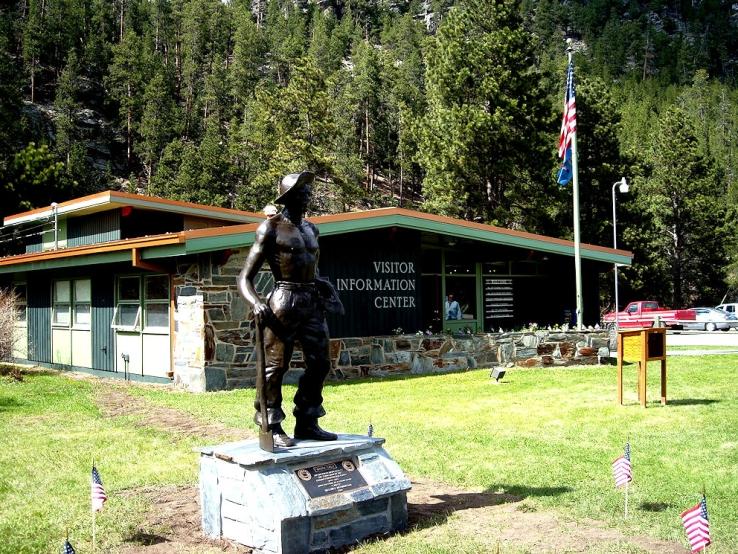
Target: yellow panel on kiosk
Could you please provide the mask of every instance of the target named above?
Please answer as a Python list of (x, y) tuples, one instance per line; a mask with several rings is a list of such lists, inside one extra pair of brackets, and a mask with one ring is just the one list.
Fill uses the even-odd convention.
[(642, 350), (642, 340), (641, 335), (635, 334), (627, 337), (627, 335), (623, 337), (623, 352), (622, 357), (624, 361), (637, 362), (641, 360)]

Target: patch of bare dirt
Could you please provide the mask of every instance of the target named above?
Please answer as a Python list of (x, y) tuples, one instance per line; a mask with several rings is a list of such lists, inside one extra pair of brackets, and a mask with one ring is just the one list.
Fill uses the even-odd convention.
[(0, 377), (6, 377), (12, 381), (23, 381), (23, 373), (20, 367), (12, 364), (8, 364), (0, 363)]
[[(415, 480), (408, 496), (409, 528), (412, 532), (431, 537), (441, 525), (449, 526), (456, 535), (473, 537), (475, 542), (489, 545), (489, 552), (512, 550), (538, 553), (585, 552), (595, 549), (601, 552), (618, 551), (633, 547), (652, 553), (665, 554), (681, 554), (688, 552), (678, 543), (657, 540), (644, 536), (627, 536), (597, 520), (572, 521), (548, 511), (534, 511), (522, 498), (507, 494), (483, 492), (456, 488), (434, 482)], [(224, 552), (251, 553), (251, 549), (226, 541), (214, 541), (203, 536), (200, 525), (199, 493), (196, 486), (139, 489), (130, 493), (143, 494), (153, 503), (146, 520), (118, 551), (123, 554), (206, 553)], [(347, 553), (351, 549), (340, 549)]]
[(202, 534), (200, 523), (200, 513), (198, 488), (194, 486), (171, 486), (169, 487), (148, 487), (129, 491), (128, 494), (143, 494), (152, 504), (145, 522), (133, 533), (125, 539), (123, 544), (116, 552), (123, 554), (143, 553), (148, 554), (169, 554), (173, 552), (187, 554), (205, 554), (225, 552), (234, 553), (250, 553), (251, 549), (223, 540), (210, 540)]
[(127, 394), (125, 385), (111, 385), (107, 383), (104, 387), (99, 387), (96, 392), (95, 399), (104, 416), (109, 417), (127, 416), (132, 415), (137, 417), (136, 425), (151, 428), (184, 436), (192, 436), (224, 441), (242, 440), (256, 437), (254, 431), (247, 429), (238, 429), (215, 423), (206, 422), (172, 408), (152, 404), (143, 398)]
[(658, 540), (644, 536), (626, 536), (618, 530), (607, 526), (604, 522), (591, 519), (578, 521), (570, 520), (550, 511), (537, 511), (521, 497), (509, 494), (460, 489), (429, 481), (413, 481), (411, 491), (408, 495), (409, 524), (420, 533), (431, 533), (429, 524), (434, 526), (442, 522), (460, 535), (474, 537), (474, 541), (489, 545), (489, 550), (494, 551), (499, 543), (502, 553), (507, 548), (521, 549), (536, 553), (587, 552), (595, 548), (601, 551), (622, 551), (628, 546), (636, 547), (652, 553), (683, 553), (688, 552), (678, 543)]

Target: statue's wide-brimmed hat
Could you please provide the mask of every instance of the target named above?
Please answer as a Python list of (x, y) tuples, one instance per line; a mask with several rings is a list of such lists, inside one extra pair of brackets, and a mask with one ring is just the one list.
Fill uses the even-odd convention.
[(299, 173), (289, 174), (284, 177), (278, 186), (279, 194), (275, 201), (276, 203), (285, 204), (290, 195), (301, 189), (307, 184), (312, 184), (315, 177), (314, 173), (307, 171)]

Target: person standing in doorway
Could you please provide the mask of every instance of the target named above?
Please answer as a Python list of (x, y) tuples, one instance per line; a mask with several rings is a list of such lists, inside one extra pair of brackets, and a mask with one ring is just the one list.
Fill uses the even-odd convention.
[(454, 296), (451, 292), (450, 294), (448, 294), (445, 306), (446, 320), (458, 320), (462, 319), (462, 315), (461, 310), (459, 303), (455, 300)]

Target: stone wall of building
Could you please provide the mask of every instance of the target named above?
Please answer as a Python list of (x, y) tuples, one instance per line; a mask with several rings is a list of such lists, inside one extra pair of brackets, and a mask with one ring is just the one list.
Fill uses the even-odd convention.
[(602, 359), (610, 356), (611, 339), (606, 331), (583, 332), (538, 330), (534, 332), (495, 333), (457, 336), (445, 335), (418, 336), (414, 335), (333, 339), (331, 351), (335, 379), (346, 379), (369, 376), (382, 376), (404, 374), (423, 374), (498, 366), (549, 367), (596, 364)]
[[(433, 373), (505, 365), (554, 367), (564, 365), (598, 363), (598, 357), (609, 356), (610, 338), (605, 331), (582, 332), (538, 330), (534, 332), (497, 333), (458, 336), (444, 335), (423, 336), (407, 335), (332, 339), (330, 347), (332, 366), (331, 379), (350, 379), (359, 377)], [(244, 263), (247, 249), (199, 255), (186, 263), (180, 263), (174, 279), (176, 304), (175, 319), (175, 384), (193, 391), (215, 390), (254, 386), (256, 379), (256, 362), (254, 350), (254, 324), (250, 307), (237, 290), (236, 280)], [(296, 382), (304, 368), (301, 351), (297, 347), (285, 382)], [(256, 286), (259, 293), (265, 297), (273, 286), (273, 278), (267, 270), (258, 275)]]
[[(190, 386), (191, 378), (178, 380), (176, 374), (179, 367), (183, 367), (183, 360), (178, 367), (175, 361), (175, 382), (191, 390), (216, 390), (254, 386), (256, 379), (256, 360), (254, 351), (255, 331), (253, 316), (250, 306), (237, 290), (237, 278), (244, 264), (248, 249), (240, 249), (199, 255), (186, 263), (179, 264), (174, 278), (176, 307), (178, 313), (181, 298), (202, 297), (202, 347), (203, 357), (201, 368), (203, 387)], [(256, 280), (256, 289), (263, 298), (273, 288), (273, 278), (270, 271), (261, 271)], [(284, 380), (295, 383), (302, 371), (302, 353), (298, 351), (293, 355), (292, 368)], [(175, 353), (181, 341), (191, 341), (191, 336), (179, 337), (175, 329)]]

